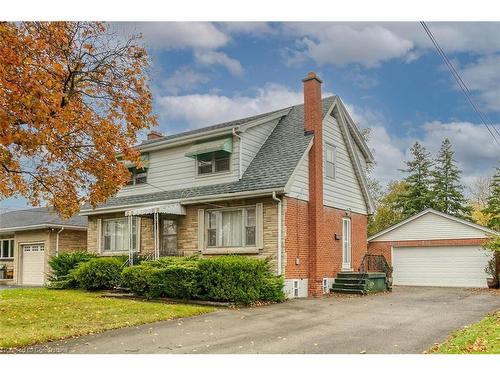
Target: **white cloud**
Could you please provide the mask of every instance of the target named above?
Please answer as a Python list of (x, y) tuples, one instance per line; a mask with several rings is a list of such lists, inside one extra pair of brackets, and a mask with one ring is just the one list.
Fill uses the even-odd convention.
[(225, 22), (221, 24), (221, 29), (229, 33), (234, 34), (250, 34), (253, 36), (262, 36), (272, 34), (276, 34), (277, 30), (272, 27), (269, 23), (265, 22)]
[(190, 68), (185, 66), (178, 69), (169, 77), (164, 81), (163, 86), (168, 93), (171, 94), (176, 95), (182, 92), (187, 92), (191, 91), (196, 88), (200, 84), (208, 82), (209, 78), (205, 75)]
[[(301, 63), (310, 58), (320, 64), (342, 65), (354, 63), (369, 67), (374, 67), (390, 59), (399, 58), (409, 63), (434, 48), (431, 42), (421, 26), (418, 22), (382, 23), (290, 23), (284, 25), (284, 34), (295, 36), (298, 45), (288, 56), (292, 63)], [(498, 35), (500, 31), (500, 23), (428, 23), (429, 27), (442, 47), (447, 53), (464, 52), (479, 54), (485, 54), (500, 51), (500, 39)]]
[(472, 64), (467, 65), (461, 69), (461, 75), (464, 81), (470, 90), (478, 92), (481, 100), (488, 109), (495, 111), (500, 111), (500, 55), (489, 55), (491, 56), (482, 57)]
[(387, 28), (374, 24), (319, 23), (296, 23), (285, 26), (290, 33), (298, 35), (301, 48), (295, 52), (295, 59), (311, 58), (321, 65), (328, 64), (343, 65), (351, 63), (359, 63), (367, 67), (373, 67), (384, 61), (394, 58), (403, 56), (413, 48), (413, 42), (401, 37)]
[(206, 50), (201, 51), (199, 50), (194, 52), (195, 60), (202, 65), (221, 65), (225, 67), (230, 73), (236, 76), (240, 76), (244, 73), (244, 69), (239, 61), (228, 56), (225, 53), (216, 51)]
[(145, 45), (150, 48), (159, 49), (203, 48), (214, 49), (224, 47), (230, 40), (230, 36), (222, 32), (214, 24), (207, 22), (131, 22), (129, 23), (123, 23), (113, 24), (120, 29), (134, 33), (142, 33)]
[[(198, 94), (178, 96), (163, 96), (158, 101), (161, 111), (161, 116), (168, 120), (175, 120), (187, 122), (191, 128), (199, 127), (267, 112), (293, 105), (303, 102), (303, 91), (294, 91), (284, 86), (271, 83), (267, 83), (262, 89), (258, 89), (255, 96), (238, 95), (233, 97), (214, 94)], [(332, 95), (329, 93), (324, 93), (325, 96)]]

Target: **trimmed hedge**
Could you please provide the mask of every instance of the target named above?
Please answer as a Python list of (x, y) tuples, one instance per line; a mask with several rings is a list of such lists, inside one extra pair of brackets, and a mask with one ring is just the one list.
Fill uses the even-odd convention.
[(51, 257), (48, 262), (52, 270), (48, 280), (52, 281), (60, 280), (64, 278), (74, 269), (80, 264), (88, 261), (96, 257), (94, 254), (82, 251), (72, 252), (60, 253), (59, 255)]
[(162, 258), (158, 261), (146, 262), (140, 265), (129, 267), (122, 271), (123, 286), (128, 287), (133, 293), (151, 298), (158, 297), (166, 297), (182, 299), (199, 299), (249, 304), (259, 301), (270, 301), (279, 302), (285, 299), (283, 291), (283, 278), (275, 276), (271, 273), (268, 261), (253, 259), (242, 256), (222, 256), (211, 258), (204, 258), (190, 257), (186, 258), (170, 257)]
[(89, 261), (81, 264), (73, 271), (71, 273), (79, 287), (88, 290), (97, 290), (110, 289), (120, 285), (121, 279), (121, 272), (123, 267), (123, 263), (121, 260), (114, 258), (101, 257), (92, 259)]

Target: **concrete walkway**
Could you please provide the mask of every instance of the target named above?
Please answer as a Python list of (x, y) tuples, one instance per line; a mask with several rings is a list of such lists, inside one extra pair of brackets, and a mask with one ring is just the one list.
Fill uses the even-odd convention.
[(346, 296), (296, 300), (270, 306), (237, 310), (227, 309), (196, 317), (169, 321), (110, 331), (100, 334), (28, 348), (27, 352), (78, 353), (362, 353), (421, 353), (437, 342), (443, 341), (453, 331), (479, 320), (489, 312), (500, 309), (500, 298), (486, 290), (446, 288), (399, 287), (391, 293), (358, 297)]

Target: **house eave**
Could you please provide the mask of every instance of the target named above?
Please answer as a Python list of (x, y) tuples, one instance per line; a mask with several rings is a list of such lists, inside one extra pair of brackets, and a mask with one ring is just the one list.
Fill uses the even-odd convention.
[(179, 203), (183, 205), (189, 205), (210, 202), (222, 201), (235, 199), (254, 198), (271, 195), (273, 192), (280, 193), (284, 193), (284, 187), (239, 192), (213, 195), (209, 195), (197, 197), (149, 202), (125, 205), (123, 205), (93, 209), (82, 210), (80, 213), (81, 216), (88, 216), (120, 212), (125, 211), (129, 209), (150, 206), (153, 204), (157, 205)]
[(71, 225), (59, 224), (50, 224), (39, 224), (23, 226), (3, 228), (0, 228), (0, 234), (17, 232), (24, 231), (44, 229), (58, 229), (63, 228), (73, 230), (77, 230), (86, 231), (88, 227), (84, 226)]

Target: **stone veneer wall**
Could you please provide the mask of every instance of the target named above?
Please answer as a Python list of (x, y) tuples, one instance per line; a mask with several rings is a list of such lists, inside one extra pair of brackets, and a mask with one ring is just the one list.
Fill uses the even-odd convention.
[[(198, 209), (212, 209), (218, 207), (234, 207), (250, 205), (258, 203), (263, 203), (263, 249), (257, 254), (247, 254), (251, 257), (266, 258), (270, 258), (273, 270), (277, 272), (277, 203), (270, 197), (255, 199), (245, 199), (217, 202), (210, 204), (199, 204), (186, 206), (186, 216), (178, 216), (178, 226), (177, 241), (179, 254), (186, 256), (200, 254), (198, 247)], [(154, 248), (153, 227), (153, 221), (151, 217), (141, 217), (140, 250), (141, 254), (147, 254), (152, 252)], [(120, 213), (89, 216), (88, 225), (88, 234), (87, 239), (89, 251), (97, 252), (97, 219), (101, 219), (119, 217), (123, 217), (125, 213)]]

